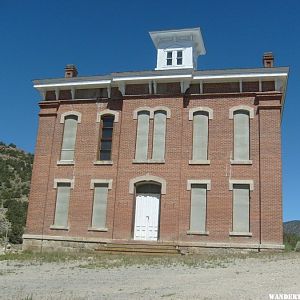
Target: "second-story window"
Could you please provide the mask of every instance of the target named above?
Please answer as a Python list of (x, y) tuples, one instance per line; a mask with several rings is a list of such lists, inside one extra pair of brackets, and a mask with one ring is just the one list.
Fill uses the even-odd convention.
[(167, 65), (172, 65), (172, 51), (168, 51), (167, 54)]
[(234, 150), (233, 154), (234, 160), (241, 161), (250, 159), (250, 133), (249, 116), (249, 112), (247, 111), (242, 110), (238, 110), (234, 112)]
[(105, 115), (101, 117), (102, 128), (100, 146), (100, 160), (104, 161), (111, 160), (112, 148), (113, 125), (114, 123), (114, 116), (109, 115)]
[(182, 65), (183, 61), (183, 57), (182, 52), (183, 54), (182, 50), (178, 50), (180, 51), (177, 51), (177, 65)]
[(61, 152), (61, 160), (64, 161), (72, 161), (74, 160), (74, 156), (76, 137), (78, 118), (78, 116), (74, 115), (69, 115), (64, 118), (64, 128), (62, 145)]
[(138, 120), (137, 127), (136, 146), (135, 159), (138, 160), (147, 160), (148, 150), (148, 140), (149, 128), (150, 112), (148, 111), (140, 111), (137, 118)]

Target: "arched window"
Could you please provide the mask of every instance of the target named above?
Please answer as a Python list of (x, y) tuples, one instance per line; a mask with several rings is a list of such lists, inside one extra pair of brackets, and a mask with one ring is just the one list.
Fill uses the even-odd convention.
[(189, 163), (202, 164), (209, 163), (208, 156), (208, 151), (209, 129), (209, 119), (213, 119), (213, 113), (212, 109), (204, 107), (194, 108), (190, 109), (189, 114), (189, 120), (193, 120), (193, 142), (192, 155), (192, 159)]
[(249, 111), (243, 110), (237, 110), (233, 112), (234, 126), (234, 144), (233, 159), (236, 161), (246, 161), (250, 159), (250, 128), (249, 115)]
[(154, 121), (153, 140), (152, 159), (155, 160), (163, 161), (164, 160), (165, 152), (165, 144), (166, 124), (166, 120), (167, 116), (166, 112), (162, 110), (159, 110), (154, 112)]
[(254, 119), (254, 108), (248, 106), (242, 105), (237, 106), (233, 107), (229, 110), (229, 118), (233, 120), (233, 153), (231, 161), (232, 164), (251, 164), (252, 162), (250, 159), (250, 119)]
[(112, 143), (113, 131), (113, 127), (115, 116), (111, 115), (103, 115), (101, 118), (101, 133), (100, 146), (99, 157), (101, 161), (109, 161), (113, 158), (111, 156), (112, 154)]
[(64, 125), (64, 129), (62, 145), (61, 152), (61, 161), (73, 161), (74, 159), (75, 144), (76, 140), (77, 124), (79, 119), (78, 115), (65, 115), (63, 119)]
[(208, 155), (208, 113), (203, 111), (199, 111), (194, 113), (193, 130), (193, 160), (207, 160)]
[[(169, 108), (162, 106), (158, 106), (153, 108), (147, 107), (141, 107), (135, 110), (133, 114), (133, 118), (138, 120), (137, 125), (136, 150), (134, 162), (151, 163), (163, 163), (165, 158), (166, 120), (170, 118), (171, 112)], [(154, 118), (153, 125), (152, 154), (151, 159), (148, 158), (148, 143), (149, 137), (150, 119), (153, 120)], [(152, 127), (152, 120), (151, 125)]]
[(137, 120), (138, 118), (137, 127), (136, 145), (135, 158), (137, 160), (143, 161), (147, 160), (148, 150), (148, 140), (149, 128), (150, 112), (148, 111), (139, 111), (137, 114)]
[(136, 186), (136, 194), (160, 194), (161, 192), (161, 186), (160, 184), (150, 183), (137, 183)]

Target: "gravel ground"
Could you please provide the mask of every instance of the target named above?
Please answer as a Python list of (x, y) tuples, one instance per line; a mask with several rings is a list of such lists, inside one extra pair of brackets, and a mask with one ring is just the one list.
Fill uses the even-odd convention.
[[(110, 267), (97, 264), (92, 257), (85, 260), (47, 263), (38, 261), (24, 261), (12, 260), (0, 261), (0, 299), (119, 299), (158, 299), (162, 298), (171, 299), (269, 299), (269, 293), (293, 293), (300, 294), (300, 253), (285, 253), (270, 256), (266, 255), (244, 258), (232, 257), (207, 263), (184, 265), (179, 264), (169, 265), (164, 264), (164, 258), (160, 258), (162, 263), (148, 266), (144, 264)], [(202, 257), (198, 260), (205, 261)]]

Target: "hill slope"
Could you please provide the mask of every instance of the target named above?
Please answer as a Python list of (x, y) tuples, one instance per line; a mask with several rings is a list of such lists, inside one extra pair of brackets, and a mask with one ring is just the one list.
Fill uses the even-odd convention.
[(292, 221), (284, 222), (284, 233), (287, 234), (292, 234), (296, 235), (300, 237), (300, 220), (296, 220)]
[(10, 242), (16, 243), (20, 243), (24, 228), (25, 225), (28, 199), (32, 169), (33, 158), (33, 154), (24, 152), (25, 151), (19, 149), (13, 144), (6, 145), (6, 144), (0, 141), (0, 207), (3, 206), (8, 209), (6, 213), (7, 218), (11, 223), (12, 227), (9, 236)]

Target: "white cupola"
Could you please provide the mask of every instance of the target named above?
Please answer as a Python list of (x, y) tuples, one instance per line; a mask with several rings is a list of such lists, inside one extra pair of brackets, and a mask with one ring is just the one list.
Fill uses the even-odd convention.
[(184, 29), (174, 30), (160, 31), (150, 32), (151, 38), (157, 50), (157, 65), (155, 70), (188, 69), (197, 69), (197, 59), (199, 55), (205, 55), (206, 53), (202, 36), (200, 28), (192, 28), (190, 29)]

